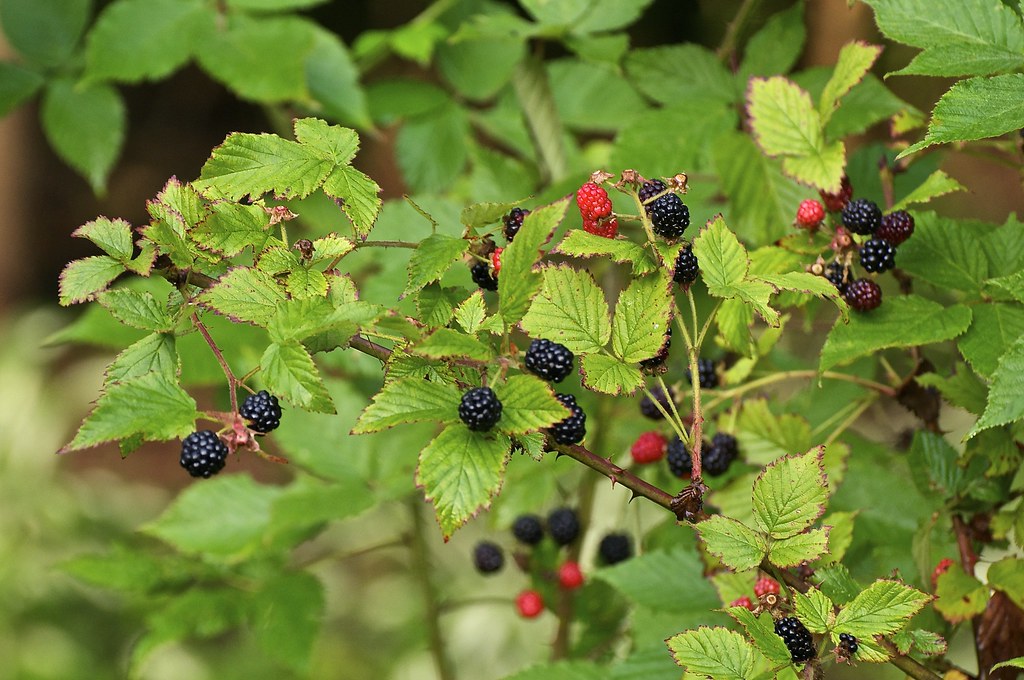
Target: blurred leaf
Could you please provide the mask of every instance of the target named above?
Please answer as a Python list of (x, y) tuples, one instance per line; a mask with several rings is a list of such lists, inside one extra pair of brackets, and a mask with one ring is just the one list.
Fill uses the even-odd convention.
[(988, 388), (969, 367), (962, 363), (958, 363), (955, 372), (947, 378), (934, 373), (925, 374), (916, 378), (917, 382), (923, 386), (930, 387), (935, 387), (950, 404), (963, 408), (976, 415), (980, 415), (984, 410), (987, 398)]
[(740, 92), (732, 76), (709, 49), (693, 44), (683, 44), (648, 48), (635, 49), (627, 54), (624, 65), (627, 75), (632, 83), (644, 94), (657, 102), (665, 104), (680, 103), (695, 99), (710, 98), (730, 105), (740, 99)]
[(390, 79), (373, 83), (367, 89), (367, 97), (373, 119), (383, 125), (388, 125), (407, 117), (417, 117), (425, 115), (444, 107), (448, 104), (449, 99), (444, 90), (432, 84), (416, 80)]
[(718, 606), (718, 598), (710, 582), (703, 578), (703, 566), (697, 553), (693, 550), (676, 547), (666, 551), (648, 551), (631, 559), (597, 571), (594, 577), (609, 583), (635, 604), (655, 610), (678, 615), (712, 609)]
[(226, 0), (226, 4), (231, 7), (247, 11), (275, 11), (293, 9), (303, 9), (326, 3), (330, 0)]
[(14, 48), (29, 60), (45, 66), (56, 66), (67, 60), (75, 50), (80, 36), (88, 21), (93, 3), (89, 0), (4, 0), (0, 5), (0, 24), (7, 39)]
[(373, 127), (365, 94), (359, 82), (359, 73), (345, 45), (331, 32), (317, 28), (314, 32), (313, 44), (305, 63), (306, 82), (311, 97), (321, 104), (323, 114), (335, 121), (350, 124), (363, 129)]
[(517, 65), (525, 54), (525, 40), (507, 33), (503, 35), (476, 39), (467, 39), (442, 43), (437, 47), (436, 62), (441, 74), (460, 95), (472, 100), (484, 100), (495, 96), (501, 88), (508, 83)]
[[(673, 103), (662, 108), (642, 110), (624, 122), (615, 138), (611, 153), (610, 166), (642, 168), (646, 176), (671, 176), (681, 171), (692, 172), (709, 168), (711, 155), (716, 152), (715, 139), (737, 127), (736, 111), (710, 96), (697, 94), (693, 100)], [(687, 120), (687, 125), (677, 124), (681, 120)]]
[(1006, 557), (991, 565), (987, 573), (988, 585), (1004, 593), (1020, 608), (1024, 608), (1024, 560), (1017, 558)]
[(574, 129), (602, 131), (615, 131), (623, 127), (639, 112), (644, 110), (645, 102), (629, 82), (611, 66), (588, 63), (572, 59), (563, 59), (548, 63), (548, 74), (552, 91), (561, 121), (568, 127)]
[(600, 675), (604, 669), (591, 662), (578, 660), (570, 661), (562, 660), (546, 664), (536, 665), (514, 674), (506, 677), (505, 680), (589, 680)]
[(898, 255), (898, 266), (916, 278), (926, 281), (942, 289), (960, 290), (975, 294), (980, 291), (982, 282), (990, 273), (978, 230), (955, 220), (939, 217), (933, 212), (915, 212), (915, 229), (913, 238), (901, 245)]
[(803, 2), (798, 2), (789, 8), (773, 15), (749, 41), (743, 51), (743, 57), (738, 76), (744, 85), (752, 76), (767, 76), (785, 74), (794, 66), (803, 50), (806, 37)]
[(320, 633), (325, 607), (324, 587), (316, 577), (304, 572), (283, 572), (274, 575), (263, 584), (260, 590), (252, 595), (251, 605), (253, 614), (252, 630), (258, 644), (268, 656), (303, 674), (308, 673), (314, 645)]
[(961, 493), (965, 482), (964, 471), (959, 465), (959, 453), (940, 435), (922, 430), (915, 431), (908, 459), (914, 474), (914, 480), (925, 493), (937, 492), (947, 497), (952, 497)]
[(468, 157), (467, 141), (470, 134), (469, 120), (466, 109), (450, 101), (443, 106), (427, 114), (407, 121), (400, 130), (396, 141), (396, 156), (405, 181), (413, 191), (426, 193), (443, 191), (449, 187), (462, 172)]
[(1024, 336), (1022, 336), (999, 358), (998, 366), (992, 377), (992, 381), (985, 410), (981, 417), (964, 438), (971, 438), (983, 430), (1015, 421), (1024, 417)]
[(5, 117), (13, 110), (40, 90), (45, 82), (43, 76), (36, 72), (11, 62), (0, 61), (0, 117)]
[(957, 345), (964, 358), (977, 373), (986, 378), (991, 378), (996, 370), (999, 359), (1005, 354), (1017, 339), (1024, 335), (1024, 308), (1016, 304), (987, 303), (974, 305), (971, 325), (959, 339)]

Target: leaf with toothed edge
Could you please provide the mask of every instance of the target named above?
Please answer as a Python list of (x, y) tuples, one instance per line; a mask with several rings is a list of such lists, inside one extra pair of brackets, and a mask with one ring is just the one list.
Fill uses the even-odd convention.
[(821, 94), (818, 108), (823, 124), (827, 123), (833, 112), (838, 108), (840, 99), (862, 80), (882, 51), (882, 46), (871, 45), (860, 41), (854, 41), (843, 46), (838, 56), (836, 65), (832, 75)]
[(783, 539), (774, 539), (769, 546), (768, 558), (771, 563), (783, 568), (794, 567), (806, 562), (811, 562), (826, 552), (828, 545), (828, 538), (831, 527), (824, 527), (797, 534)]
[(778, 665), (788, 665), (791, 660), (791, 655), (782, 638), (774, 632), (773, 623), (770, 615), (764, 614), (757, 616), (746, 607), (736, 606), (725, 609), (726, 613), (735, 619), (743, 627), (754, 642), (757, 648), (773, 662)]
[(602, 290), (598, 287), (591, 274), (560, 265), (543, 267), (543, 282), (539, 293), (534, 299), (520, 325), (530, 336), (548, 338), (565, 346), (571, 351), (578, 354), (599, 352), (611, 337), (611, 323), (609, 317), (609, 309)]
[(541, 253), (541, 249), (551, 238), (554, 231), (564, 218), (569, 201), (567, 197), (554, 203), (537, 208), (527, 215), (515, 239), (503, 252), (501, 273), (498, 278), (499, 310), (502, 318), (508, 325), (522, 320), (541, 286), (550, 292), (545, 274), (543, 282), (541, 274), (534, 269)]
[(387, 383), (373, 399), (373, 403), (363, 411), (352, 430), (352, 434), (376, 432), (401, 424), (428, 421), (453, 422), (459, 419), (457, 410), (462, 394), (458, 387), (425, 380), (418, 377), (397, 378)]
[(691, 673), (715, 678), (717, 680), (746, 680), (753, 677), (753, 671), (758, 662), (764, 660), (763, 655), (738, 633), (721, 627), (709, 628), (703, 626), (694, 630), (689, 630), (669, 638), (666, 642), (677, 664), (685, 668)]
[(598, 353), (581, 356), (580, 363), (583, 384), (590, 389), (603, 393), (615, 395), (626, 394), (633, 394), (643, 386), (643, 376), (637, 367), (626, 363), (614, 357)]
[(811, 588), (805, 593), (793, 592), (792, 596), (795, 607), (795, 614), (811, 633), (824, 633), (832, 627), (835, 616), (833, 611), (834, 605), (830, 599), (817, 588)]
[(237, 321), (246, 322), (265, 327), (276, 316), (278, 304), (287, 298), (286, 293), (271, 276), (258, 269), (243, 267), (238, 267), (229, 271), (213, 286), (202, 292), (198, 297), (199, 305)]
[(492, 499), (500, 489), (510, 454), (511, 440), (504, 434), (490, 435), (471, 431), (459, 422), (448, 426), (421, 452), (416, 473), (416, 485), (423, 489), (426, 499), (434, 505), (436, 517), (445, 541), (459, 528), (480, 511), (489, 507)]
[(570, 411), (555, 398), (551, 388), (546, 383), (531, 375), (517, 375), (509, 378), (506, 382), (495, 385), (494, 390), (503, 407), (502, 415), (496, 426), (502, 432), (512, 435), (522, 434), (548, 427), (570, 416)]
[(801, 532), (811, 526), (824, 512), (827, 499), (827, 487), (822, 462), (825, 448), (819, 445), (804, 454), (787, 456), (768, 465), (755, 482), (753, 492), (754, 519), (758, 527), (775, 538), (785, 538)]
[(101, 255), (75, 260), (66, 265), (60, 276), (59, 287), (59, 301), (61, 305), (66, 306), (88, 300), (100, 292), (106, 289), (111, 282), (124, 271), (123, 264), (109, 256)]
[(736, 571), (744, 571), (754, 568), (764, 559), (767, 549), (764, 536), (748, 527), (737, 520), (719, 515), (714, 515), (696, 525), (697, 531), (707, 550), (718, 558), (728, 567)]
[(269, 391), (285, 398), (288, 402), (306, 410), (332, 414), (336, 412), (333, 401), (323, 382), (308, 350), (294, 340), (269, 345), (260, 360), (261, 375)]
[(901, 628), (933, 598), (926, 594), (898, 581), (886, 580), (877, 580), (841, 609), (835, 619), (834, 629), (847, 632), (859, 638), (870, 640), (873, 636), (892, 633)]
[(615, 262), (631, 264), (633, 274), (638, 276), (657, 270), (658, 266), (642, 246), (628, 239), (611, 239), (587, 232), (581, 229), (574, 229), (569, 231), (563, 239), (551, 252), (580, 258), (605, 257)]
[(104, 217), (100, 217), (81, 226), (73, 232), (71, 236), (88, 239), (108, 255), (122, 262), (130, 260), (133, 254), (132, 227), (127, 221), (119, 218), (112, 220)]
[(612, 350), (624, 363), (635, 363), (653, 357), (661, 350), (670, 321), (672, 297), (672, 282), (666, 275), (657, 274), (636, 279), (622, 292), (616, 305), (612, 328)]
[(357, 237), (363, 240), (367, 238), (381, 209), (382, 201), (379, 195), (381, 188), (371, 177), (350, 166), (338, 166), (323, 182), (323, 191), (336, 202), (352, 223)]

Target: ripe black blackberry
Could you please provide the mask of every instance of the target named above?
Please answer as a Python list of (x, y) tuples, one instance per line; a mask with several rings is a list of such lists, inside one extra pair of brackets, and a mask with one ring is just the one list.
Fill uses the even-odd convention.
[(652, 227), (655, 234), (670, 239), (680, 238), (690, 223), (690, 217), (688, 208), (679, 196), (674, 193), (669, 193), (657, 199), (646, 208), (652, 223)]
[(527, 370), (542, 378), (556, 383), (560, 382), (572, 372), (574, 359), (574, 354), (563, 345), (546, 339), (534, 339), (526, 351), (524, 363)]
[(465, 423), (470, 430), (479, 431), (487, 431), (497, 423), (501, 416), (502, 406), (495, 393), (489, 387), (478, 387), (469, 390), (463, 394), (458, 410), (460, 419)]
[(841, 216), (843, 224), (848, 230), (854, 233), (864, 235), (875, 233), (881, 224), (882, 214), (877, 204), (870, 200), (861, 198), (850, 201), (842, 210)]
[(532, 514), (525, 514), (517, 517), (512, 526), (512, 532), (517, 540), (527, 545), (536, 545), (543, 539), (544, 531), (541, 519), (539, 516)]
[(210, 478), (224, 468), (226, 459), (228, 455), (228, 448), (215, 432), (207, 429), (189, 434), (182, 442), (180, 464), (192, 477)]
[(489, 541), (481, 541), (474, 547), (473, 557), (474, 563), (478, 571), (483, 574), (491, 574), (500, 571), (504, 564), (504, 555), (501, 547), (494, 543)]
[(642, 368), (650, 370), (658, 368), (664, 365), (669, 356), (669, 351), (671, 346), (672, 332), (671, 326), (667, 326), (664, 343), (658, 353), (649, 359), (641, 360), (639, 363)]
[(663, 181), (656, 179), (645, 182), (638, 191), (638, 195), (641, 202), (645, 204), (645, 210), (648, 206), (647, 201), (656, 195), (667, 190), (667, 186)]
[(256, 394), (247, 396), (240, 409), (240, 415), (249, 422), (250, 429), (260, 433), (267, 433), (278, 428), (282, 417), (282, 410), (277, 397), (270, 394), (266, 390), (262, 390)]
[(851, 308), (860, 312), (864, 312), (872, 310), (880, 306), (882, 299), (882, 292), (879, 286), (875, 282), (868, 279), (858, 279), (849, 283), (844, 294), (844, 298)]
[(613, 565), (628, 559), (633, 556), (633, 549), (631, 537), (624, 533), (609, 533), (603, 537), (599, 544), (598, 551), (599, 557), (602, 562), (607, 565)]
[(507, 242), (511, 244), (522, 225), (525, 217), (530, 212), (517, 207), (512, 209), (508, 214), (503, 217), (503, 232)]
[[(662, 412), (651, 398), (645, 395), (641, 400), (639, 408), (642, 415), (653, 420), (659, 420), (664, 418)], [(652, 395), (662, 407), (665, 412), (671, 413), (671, 407), (670, 402), (674, 401), (674, 393), (671, 387), (668, 387), (668, 393), (664, 392), (660, 387), (655, 387), (650, 390)]]
[(586, 432), (586, 416), (583, 410), (577, 403), (573, 395), (565, 394), (556, 394), (555, 396), (563, 405), (572, 411), (571, 415), (551, 426), (549, 430), (556, 443), (566, 445), (579, 443), (584, 439)]
[[(719, 386), (718, 376), (715, 370), (715, 364), (713, 360), (700, 358), (698, 361), (698, 376), (699, 384), (702, 389), (713, 389)], [(692, 375), (688, 367), (685, 373), (688, 382), (692, 382)]]
[(666, 445), (666, 461), (670, 472), (675, 476), (679, 478), (685, 478), (690, 476), (693, 467), (692, 460), (690, 453), (686, 446), (677, 435)]
[(570, 544), (578, 537), (580, 530), (580, 526), (577, 514), (572, 508), (565, 507), (554, 510), (548, 515), (547, 522), (548, 531), (555, 543), (562, 546)]
[(702, 457), (702, 471), (711, 476), (717, 476), (725, 473), (731, 464), (738, 456), (738, 443), (734, 436), (724, 433), (716, 433), (712, 438), (710, 446), (703, 450)]
[(471, 273), (472, 279), (480, 288), (492, 291), (496, 291), (498, 287), (498, 283), (497, 278), (493, 276), (487, 263), (483, 262), (476, 262), (471, 268)]
[(839, 647), (844, 656), (848, 658), (853, 656), (857, 651), (859, 647), (858, 642), (856, 637), (848, 633), (839, 633)]
[(841, 295), (844, 293), (848, 285), (852, 280), (852, 273), (849, 267), (835, 261), (828, 264), (825, 268), (824, 277), (835, 286)]
[(678, 283), (684, 285), (692, 284), (698, 277), (699, 273), (699, 264), (690, 244), (686, 244), (680, 252), (675, 263), (673, 280)]
[(816, 656), (816, 651), (811, 634), (804, 625), (795, 617), (786, 617), (775, 622), (774, 627), (775, 633), (781, 637), (790, 653), (793, 661), (799, 663), (808, 661)]
[(867, 272), (876, 273), (884, 272), (894, 268), (896, 251), (895, 247), (887, 241), (880, 239), (871, 239), (864, 243), (860, 250), (860, 264)]
[(913, 216), (903, 210), (898, 210), (883, 216), (879, 227), (875, 234), (876, 237), (886, 240), (894, 246), (898, 246), (909, 238), (914, 231), (915, 223)]

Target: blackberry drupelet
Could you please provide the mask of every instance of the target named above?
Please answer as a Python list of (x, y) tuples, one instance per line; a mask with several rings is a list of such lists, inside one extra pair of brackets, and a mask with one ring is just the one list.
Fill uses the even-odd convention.
[(669, 470), (673, 475), (679, 478), (684, 478), (689, 477), (693, 469), (693, 465), (691, 456), (685, 445), (679, 437), (675, 436), (666, 446), (666, 459)]
[(516, 518), (512, 526), (512, 532), (516, 539), (524, 544), (533, 546), (537, 544), (543, 539), (544, 533), (543, 525), (540, 517), (533, 514), (524, 514)]
[(607, 565), (613, 565), (628, 559), (633, 556), (633, 549), (631, 537), (624, 533), (609, 533), (601, 539), (598, 549), (598, 553), (601, 561)]
[(909, 238), (913, 233), (915, 225), (914, 218), (908, 213), (902, 210), (898, 210), (883, 216), (879, 227), (875, 234), (876, 237), (886, 240), (894, 246), (898, 246)]
[(182, 442), (180, 464), (192, 477), (210, 478), (224, 468), (226, 459), (228, 455), (228, 448), (212, 430), (202, 430), (189, 434)]
[(680, 252), (675, 263), (675, 269), (673, 277), (674, 281), (682, 285), (687, 285), (691, 284), (698, 278), (699, 272), (699, 265), (696, 257), (693, 253), (691, 244), (686, 244)]
[(458, 410), (460, 419), (465, 423), (470, 430), (479, 431), (487, 431), (497, 423), (501, 416), (502, 406), (495, 393), (489, 387), (478, 387), (469, 390), (463, 394)]
[[(664, 418), (662, 412), (651, 398), (645, 395), (641, 400), (639, 407), (642, 415), (653, 420), (659, 420)], [(653, 396), (666, 412), (671, 413), (671, 407), (670, 402), (674, 401), (674, 393), (671, 387), (668, 387), (667, 395), (660, 387), (654, 387), (650, 391)]]
[(481, 262), (477, 262), (471, 266), (471, 273), (472, 279), (480, 288), (492, 291), (496, 291), (498, 287), (498, 281), (491, 273), (490, 269), (487, 263)]
[(816, 656), (816, 652), (811, 634), (804, 625), (795, 617), (786, 617), (775, 622), (774, 629), (776, 634), (782, 638), (794, 662), (800, 663), (808, 661)]
[(530, 212), (518, 207), (512, 209), (508, 214), (503, 217), (503, 232), (507, 242), (512, 243), (516, 235), (522, 226), (525, 216)]
[[(715, 370), (715, 364), (713, 360), (700, 358), (698, 361), (698, 376), (699, 384), (702, 389), (713, 389), (719, 386), (718, 376)], [(687, 368), (685, 374), (688, 382), (692, 382), (692, 376), (689, 368)]]
[(851, 308), (860, 312), (864, 312), (872, 310), (880, 306), (882, 299), (882, 292), (879, 286), (875, 282), (868, 279), (858, 279), (849, 283), (844, 294), (844, 298)]
[(586, 432), (586, 416), (582, 408), (577, 404), (574, 396), (567, 394), (554, 394), (561, 404), (572, 411), (571, 415), (551, 426), (549, 430), (556, 443), (566, 445), (579, 443), (584, 439)]
[(652, 228), (655, 234), (670, 239), (680, 238), (690, 223), (690, 217), (688, 208), (677, 194), (669, 193), (657, 199), (646, 208), (652, 223)]
[(884, 272), (894, 268), (896, 251), (895, 247), (887, 241), (880, 239), (871, 239), (864, 243), (860, 250), (860, 263), (866, 272), (877, 273)]
[(839, 633), (839, 645), (840, 649), (847, 658), (852, 657), (857, 651), (859, 647), (858, 642), (856, 637), (848, 633)]
[(710, 476), (718, 476), (725, 473), (738, 455), (738, 444), (736, 438), (726, 433), (716, 433), (712, 439), (711, 444), (703, 453), (702, 460), (702, 470)]
[(663, 181), (656, 179), (645, 182), (638, 191), (638, 196), (641, 202), (645, 204), (645, 208), (648, 206), (647, 201), (656, 195), (667, 190), (667, 186)]
[(852, 273), (850, 268), (839, 262), (831, 262), (825, 268), (824, 277), (835, 286), (841, 295), (844, 293), (848, 285), (852, 280)]
[(547, 522), (548, 530), (555, 543), (562, 546), (570, 544), (578, 537), (580, 530), (580, 526), (577, 514), (572, 508), (565, 507), (554, 510), (548, 515)]
[(266, 390), (262, 390), (256, 394), (247, 396), (240, 409), (240, 414), (244, 419), (248, 420), (250, 429), (260, 433), (267, 433), (279, 427), (282, 415), (282, 410), (277, 397), (270, 394)]
[(478, 571), (483, 574), (491, 574), (500, 571), (504, 565), (504, 555), (502, 549), (495, 543), (488, 541), (481, 541), (475, 546), (473, 555), (474, 563)]
[(882, 215), (878, 205), (870, 200), (861, 198), (849, 202), (842, 210), (841, 216), (843, 224), (848, 230), (854, 233), (864, 235), (873, 234), (880, 226)]
[(572, 372), (574, 359), (574, 354), (566, 347), (558, 343), (545, 339), (534, 339), (526, 351), (524, 361), (526, 370), (545, 379), (556, 383), (560, 382)]

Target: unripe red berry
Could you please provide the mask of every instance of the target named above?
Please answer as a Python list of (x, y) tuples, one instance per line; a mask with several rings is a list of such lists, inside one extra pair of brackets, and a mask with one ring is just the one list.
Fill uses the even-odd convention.
[(493, 269), (493, 273), (495, 277), (499, 274), (501, 267), (501, 258), (504, 248), (498, 247), (492, 252), (491, 256), (491, 260)]
[(607, 238), (615, 238), (618, 230), (618, 223), (615, 217), (600, 219), (590, 219), (584, 218), (583, 223), (583, 227), (586, 232)]
[(931, 582), (934, 591), (937, 587), (937, 581), (940, 576), (945, 573), (954, 565), (954, 561), (949, 558), (943, 558), (936, 566), (931, 576)]
[(741, 606), (751, 611), (755, 610), (755, 606), (752, 602), (748, 596), (741, 596), (729, 604), (730, 607)]
[(664, 436), (657, 432), (651, 431), (641, 434), (631, 447), (631, 454), (634, 461), (638, 464), (643, 464), (655, 462), (661, 459), (665, 453), (667, 442)]
[(776, 594), (780, 594), (780, 586), (778, 582), (773, 579), (766, 577), (761, 577), (755, 584), (754, 589), (755, 595), (759, 598), (769, 593)]
[(577, 204), (584, 221), (597, 219), (609, 216), (612, 211), (612, 204), (605, 189), (592, 182), (586, 182), (578, 190), (576, 196)]
[(825, 217), (825, 209), (819, 201), (812, 199), (802, 201), (797, 211), (795, 221), (798, 226), (807, 229), (813, 230), (820, 226)]
[(544, 609), (544, 604), (542, 596), (535, 590), (524, 590), (516, 597), (516, 607), (521, 617), (528, 618), (534, 618), (540, 615)]
[(567, 561), (560, 566), (558, 572), (559, 582), (564, 589), (571, 590), (580, 587), (584, 582), (584, 577), (577, 562), (573, 561)]

